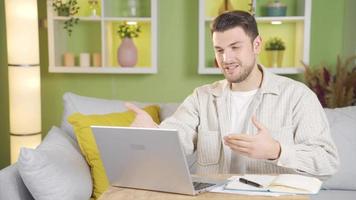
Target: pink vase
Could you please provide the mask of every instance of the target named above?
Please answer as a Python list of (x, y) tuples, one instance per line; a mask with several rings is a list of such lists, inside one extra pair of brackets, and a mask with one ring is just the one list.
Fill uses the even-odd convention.
[(123, 67), (132, 67), (136, 65), (137, 61), (137, 49), (132, 39), (130, 38), (124, 37), (118, 49), (117, 54), (118, 64)]

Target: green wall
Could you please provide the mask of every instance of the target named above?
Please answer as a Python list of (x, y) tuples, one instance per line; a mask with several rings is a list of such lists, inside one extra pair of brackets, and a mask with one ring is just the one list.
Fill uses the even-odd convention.
[(347, 57), (352, 55), (356, 55), (356, 40), (355, 36), (356, 30), (356, 14), (355, 10), (356, 6), (356, 1), (354, 0), (346, 0), (345, 3), (344, 27), (343, 34), (343, 54), (342, 52), (343, 57)]
[[(48, 73), (47, 33), (45, 28), (40, 28), (41, 73), (43, 136), (52, 125), (59, 125), (63, 108), (62, 103), (62, 96), (64, 92), (70, 91), (82, 95), (93, 96), (111, 99), (117, 99), (159, 102), (181, 102), (196, 87), (222, 78), (221, 75), (197, 75), (198, 57), (198, 0), (159, 0), (158, 33), (158, 73), (151, 75), (136, 75), (108, 74), (104, 75), (92, 74), (62, 74)], [(324, 61), (331, 64), (335, 63), (335, 58), (342, 50), (344, 0), (339, 1), (329, 0), (313, 0), (311, 42), (311, 63), (315, 64)], [(0, 1), (0, 80), (0, 120), (0, 169), (9, 164), (9, 154), (8, 100), (6, 55), (3, 1)], [(39, 18), (45, 18), (46, 12), (45, 1), (38, 0), (39, 4)]]
[(336, 56), (342, 53), (343, 42), (342, 35), (343, 37), (344, 19), (344, 8), (345, 0), (312, 0), (312, 11), (311, 34), (310, 64), (317, 64), (321, 62), (333, 65), (336, 63)]

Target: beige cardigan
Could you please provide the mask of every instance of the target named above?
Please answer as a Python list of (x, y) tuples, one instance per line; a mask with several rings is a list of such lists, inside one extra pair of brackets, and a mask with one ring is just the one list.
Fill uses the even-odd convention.
[[(256, 115), (258, 121), (265, 125), (274, 139), (278, 140), (281, 145), (281, 154), (279, 159), (273, 161), (252, 159), (242, 156), (238, 156), (240, 173), (297, 173), (313, 175), (323, 179), (336, 172), (339, 162), (337, 151), (331, 138), (327, 118), (315, 94), (303, 84), (288, 78), (272, 74), (262, 68), (263, 76), (261, 87), (249, 107), (243, 130), (244, 133), (253, 134), (257, 131), (251, 121), (252, 113)], [(231, 126), (230, 113), (231, 104), (230, 99), (231, 91), (227, 81), (223, 80), (196, 88), (192, 94), (186, 98), (173, 115), (161, 123), (159, 127), (178, 129), (181, 142), (186, 154), (192, 154), (196, 149), (197, 153), (197, 174), (229, 173), (232, 151), (222, 143), (222, 137), (228, 134)]]

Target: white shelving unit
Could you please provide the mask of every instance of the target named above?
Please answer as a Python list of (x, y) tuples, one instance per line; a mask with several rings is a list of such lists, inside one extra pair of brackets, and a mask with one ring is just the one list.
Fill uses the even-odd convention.
[[(311, 7), (312, 3), (311, 0), (295, 0), (296, 7), (294, 16), (289, 16), (291, 15), (274, 17), (256, 15), (256, 20), (258, 24), (260, 33), (264, 42), (271, 35), (284, 38), (293, 37), (288, 41), (294, 41), (294, 44), (288, 45), (286, 50), (288, 53), (287, 57), (290, 61), (279, 68), (269, 68), (265, 64), (265, 57), (263, 54), (263, 50), (260, 57), (259, 63), (264, 64), (271, 72), (278, 74), (298, 74), (304, 72), (304, 67), (302, 66), (302, 62), (309, 64), (310, 35)], [(209, 42), (207, 42), (210, 36), (207, 33), (210, 24), (213, 20), (215, 16), (206, 16), (206, 5), (216, 0), (199, 0), (199, 59), (198, 74), (221, 74), (221, 70), (216, 67), (212, 66), (214, 57), (213, 53), (212, 46)], [(279, 25), (272, 24), (272, 22), (278, 22), (290, 26), (293, 31), (286, 31), (286, 33), (280, 33)], [(265, 3), (267, 1), (255, 0), (252, 2), (256, 11), (258, 7), (264, 6), (261, 2)], [(294, 49), (288, 49), (293, 45)], [(263, 32), (268, 29), (268, 33)]]
[[(285, 74), (283, 75), (290, 74), (297, 74), (305, 72), (303, 67), (284, 67), (282, 68), (266, 68), (273, 73), (278, 74)], [(219, 68), (213, 67), (207, 67), (203, 69), (203, 72), (199, 71), (200, 74), (221, 74), (221, 72)]]
[[(98, 16), (74, 16), (80, 20), (73, 28), (73, 32), (71, 37), (68, 36), (66, 30), (63, 29), (63, 22), (69, 18), (58, 16), (53, 9), (51, 0), (47, 0), (48, 33), (49, 65), (49, 72), (58, 73), (106, 73), (129, 74), (150, 74), (157, 73), (157, 0), (149, 0), (149, 15), (140, 17), (129, 17), (121, 15), (120, 10), (115, 8), (120, 2), (117, 0), (100, 0), (101, 14)], [(133, 38), (138, 50), (138, 63), (133, 67), (122, 67), (115, 61), (117, 48), (121, 41), (118, 35), (115, 35), (117, 24), (128, 21), (134, 21), (141, 25), (142, 31), (138, 38)], [(100, 53), (101, 57), (101, 66), (93, 67), (83, 67), (79, 66), (79, 53)], [(75, 54), (76, 58), (76, 66), (63, 66), (63, 53), (70, 52)], [(78, 0), (82, 5), (88, 1)], [(135, 0), (142, 3), (142, 0)]]

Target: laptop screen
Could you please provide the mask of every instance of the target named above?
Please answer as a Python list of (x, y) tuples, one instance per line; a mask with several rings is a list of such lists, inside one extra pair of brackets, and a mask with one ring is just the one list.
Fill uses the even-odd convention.
[(102, 161), (111, 185), (118, 186), (163, 191), (188, 194), (194, 194), (194, 190), (192, 185), (192, 181), (183, 150), (180, 144), (177, 130), (127, 127), (92, 126), (92, 130), (95, 137)]

